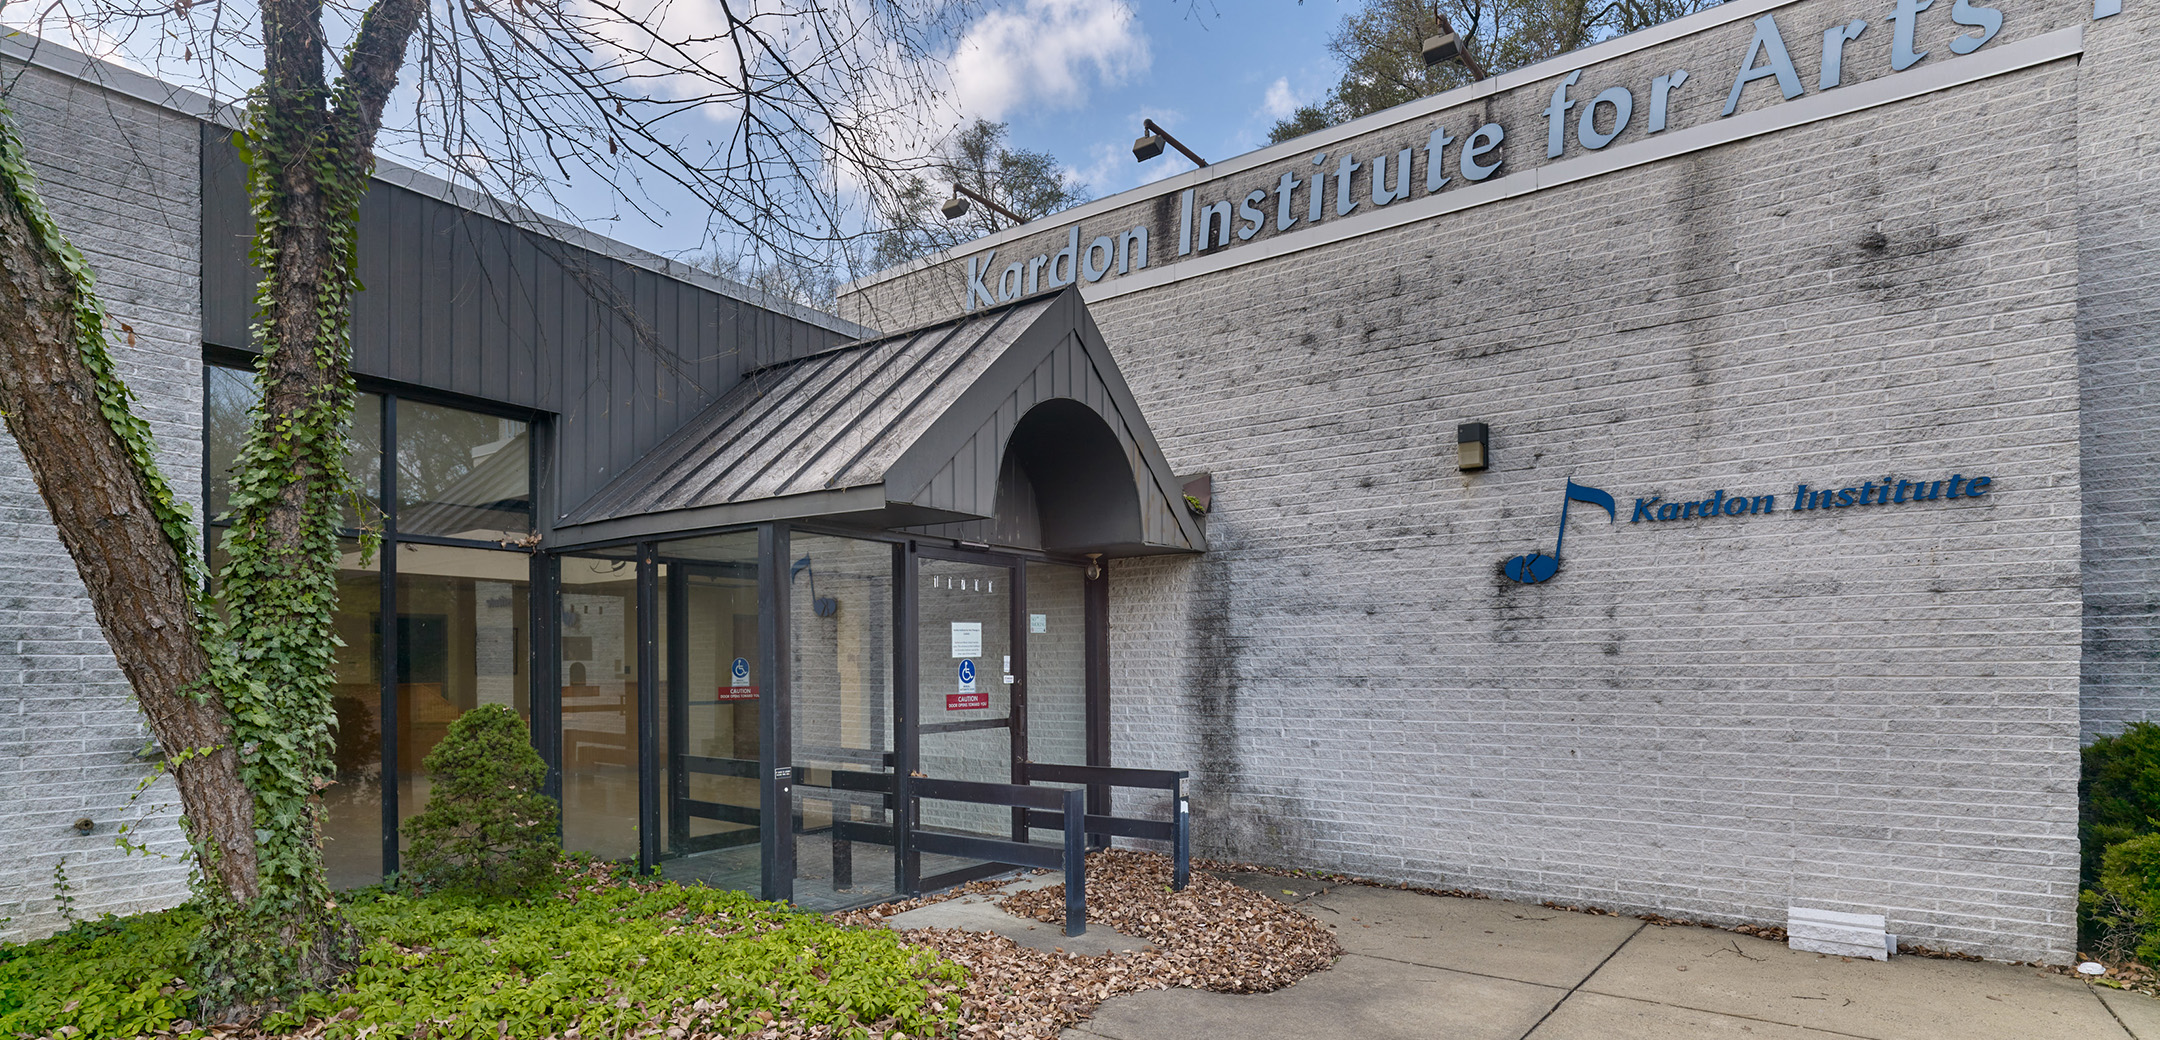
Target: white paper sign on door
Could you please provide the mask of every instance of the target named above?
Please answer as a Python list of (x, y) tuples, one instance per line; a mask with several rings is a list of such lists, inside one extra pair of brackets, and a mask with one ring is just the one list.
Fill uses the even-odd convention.
[(951, 658), (972, 658), (982, 656), (982, 622), (951, 622)]

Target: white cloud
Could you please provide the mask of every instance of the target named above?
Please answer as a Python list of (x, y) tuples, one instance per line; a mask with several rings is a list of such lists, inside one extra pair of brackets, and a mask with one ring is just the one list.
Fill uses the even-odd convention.
[(1267, 118), (1275, 120), (1285, 119), (1292, 115), (1301, 104), (1301, 100), (1291, 88), (1287, 77), (1280, 77), (1269, 86), (1264, 98), (1262, 111)]
[(1032, 104), (1054, 109), (1083, 105), (1094, 83), (1114, 86), (1148, 69), (1151, 59), (1148, 43), (1131, 8), (1122, 0), (1026, 0), (1020, 5), (992, 11), (968, 29), (951, 58), (951, 76), (960, 107), (970, 115), (995, 120)]

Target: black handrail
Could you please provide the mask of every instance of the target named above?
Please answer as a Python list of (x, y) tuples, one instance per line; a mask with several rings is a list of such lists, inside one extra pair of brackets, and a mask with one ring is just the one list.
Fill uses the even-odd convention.
[(910, 786), (911, 797), (1020, 808), (1035, 812), (1056, 812), (1065, 835), (1061, 848), (993, 838), (916, 829), (909, 839), (916, 850), (1021, 867), (1062, 868), (1065, 879), (1066, 911), (1065, 935), (1078, 936), (1086, 932), (1084, 792), (1078, 789), (1062, 790), (1001, 783), (914, 778)]
[[(1190, 880), (1190, 845), (1189, 800), (1185, 787), (1190, 775), (1185, 771), (1031, 763), (1025, 765), (1025, 779), (1031, 783), (1057, 783), (1167, 790), (1174, 796), (1173, 820), (1163, 821), (1105, 815), (1086, 815), (1084, 829), (1087, 833), (1170, 842), (1173, 848), (1173, 891), (1183, 891)], [(1062, 813), (1032, 810), (1028, 814), (1029, 825), (1056, 830), (1070, 825)]]

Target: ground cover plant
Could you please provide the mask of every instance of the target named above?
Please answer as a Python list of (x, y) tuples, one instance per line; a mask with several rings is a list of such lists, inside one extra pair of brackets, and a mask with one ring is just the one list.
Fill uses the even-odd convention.
[(2088, 953), (2114, 965), (2132, 961), (2147, 968), (2160, 967), (2160, 725), (2139, 721), (2117, 736), (2099, 738), (2083, 750), (2080, 786), (2081, 890), (2081, 944)]
[(376, 891), (356, 895), (344, 906), (365, 941), (355, 971), (338, 990), (307, 996), (247, 1029), (215, 1029), (187, 1017), (196, 994), (184, 983), (187, 945), (201, 926), (187, 910), (82, 925), (48, 940), (0, 949), (0, 1034), (98, 1040), (149, 1034), (448, 1040), (557, 1037), (916, 1037), (949, 1034), (958, 1016), (964, 971), (884, 930), (850, 928), (740, 893), (631, 880), (610, 864), (567, 864), (555, 890), (526, 900), (486, 899), (471, 893), (402, 894)]

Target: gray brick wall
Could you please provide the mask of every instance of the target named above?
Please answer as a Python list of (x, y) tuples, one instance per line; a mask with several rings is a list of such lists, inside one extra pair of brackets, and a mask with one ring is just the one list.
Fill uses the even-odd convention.
[[(1113, 568), (1113, 720), (1118, 764), (1196, 769), (1197, 845), (1215, 855), (1729, 923), (1782, 921), (1789, 902), (1885, 914), (1907, 940), (2004, 959), (2064, 961), (2074, 945), (2081, 613), (2081, 461), (2091, 458), (2080, 409), (2081, 263), (2090, 263), (2079, 64), (2056, 62), (1090, 304), (1173, 467), (1215, 474), (1207, 556), (1118, 561)], [(1673, 100), (1675, 129), (1718, 121), (1753, 15), (1590, 67), (1571, 93), (1580, 105), (1614, 82), (1636, 86), (1635, 135), (1643, 135), (1648, 79), (1683, 66), (1695, 77)], [(1508, 127), (1510, 177), (1536, 174), (1555, 76), (1346, 143), (1360, 158), (1490, 117)], [(1856, 16), (1874, 23), (1847, 51), (1845, 88), (1890, 76), (1888, 4), (1792, 3), (1775, 12), (1811, 96), (1823, 27)], [(1944, 477), (1992, 475), (1989, 498), (1794, 515), (1793, 487)], [(853, 316), (875, 322), (950, 312), (962, 297), (949, 265), (857, 291)], [(1577, 504), (1560, 578), (1539, 587), (1506, 581), (1502, 560), (1549, 547), (1567, 479), (1616, 494), (1620, 522)], [(1698, 501), (1717, 491), (1779, 497), (1771, 516), (1629, 524), (1635, 497)], [(2004, 4), (2003, 46), (2084, 20), (2081, 4)], [(1491, 423), (1496, 467), (1478, 475), (1455, 469), (1454, 424)], [(1922, 17), (1920, 43), (1942, 64), (1957, 29), (1944, 10)], [(998, 248), (1024, 257), (1063, 237), (1063, 227)], [(1767, 81), (1747, 88), (1742, 112), (1781, 104)], [(1098, 218), (1104, 228), (1151, 218), (1145, 201)], [(1202, 202), (1247, 190), (1238, 182), (1199, 189)]]
[[(80, 918), (173, 906), (187, 896), (187, 850), (177, 824), (177, 792), (166, 780), (131, 798), (148, 767), (133, 757), (148, 735), (76, 575), (13, 440), (0, 431), (0, 919), (0, 940), (30, 939), (64, 927), (55, 899), (55, 867), (63, 862)], [(115, 356), (154, 432), (164, 473), (192, 502), (201, 483), (198, 125), (194, 120), (46, 71), (10, 62), (0, 67), (5, 97), (60, 226), (90, 259), (111, 318), (134, 328), (134, 347), (116, 334)], [(124, 822), (156, 855), (128, 855), (113, 840)], [(79, 836), (72, 824), (85, 816), (97, 823), (93, 835)]]
[(2085, 619), (2083, 721), (2086, 738), (2117, 732), (2130, 722), (2160, 718), (2160, 570), (2160, 401), (2152, 388), (2160, 376), (2160, 303), (2155, 300), (2160, 275), (2160, 130), (2152, 117), (2160, 90), (2153, 75), (2152, 48), (2160, 42), (2160, 14), (2149, 5), (2130, 4), (2123, 13), (2091, 24), (2080, 72), (2080, 139), (2080, 248), (2079, 345), (2084, 388), (2082, 473)]

